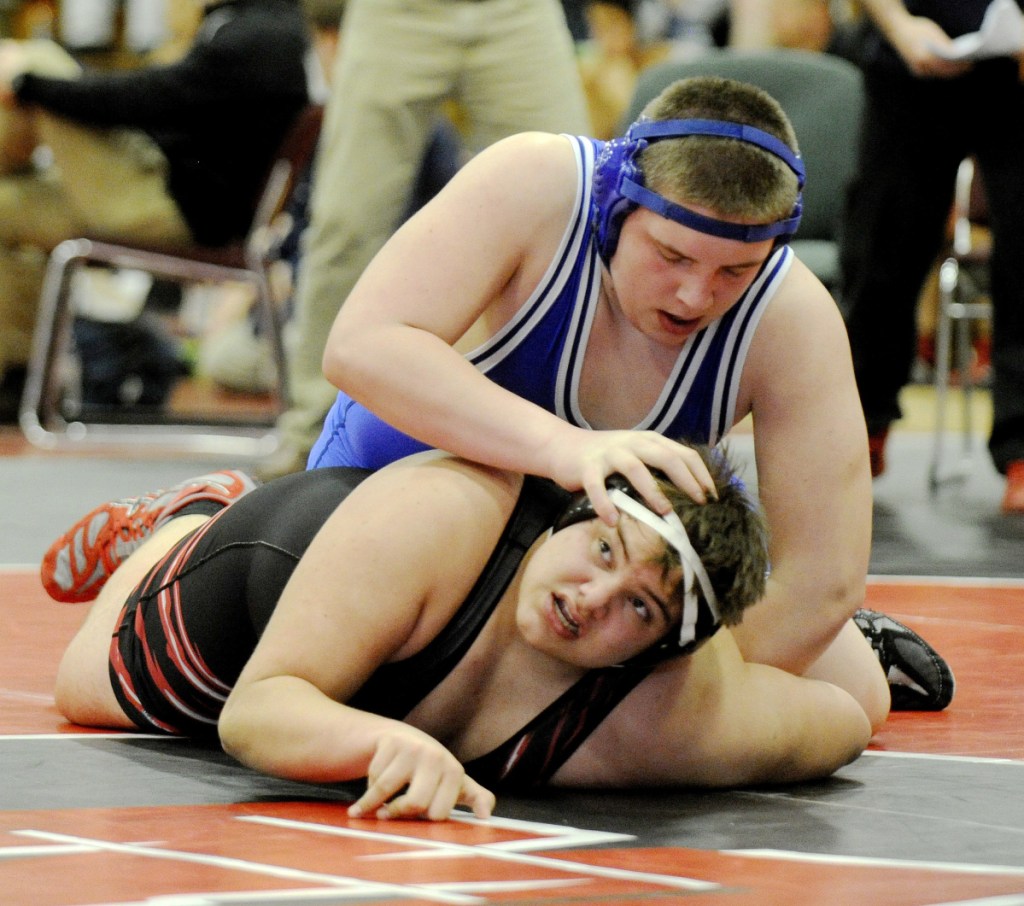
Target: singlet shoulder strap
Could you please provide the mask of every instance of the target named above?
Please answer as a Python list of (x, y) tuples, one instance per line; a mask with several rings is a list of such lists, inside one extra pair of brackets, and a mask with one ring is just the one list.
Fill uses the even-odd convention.
[(465, 654), (500, 600), (526, 552), (541, 533), (551, 526), (568, 502), (569, 494), (549, 480), (527, 476), (512, 514), (493, 553), (466, 600), (438, 636), (421, 651), (407, 659), (380, 667), (348, 703), (354, 707), (397, 719), (403, 718), (445, 678)]
[(508, 790), (526, 790), (544, 785), (611, 712), (653, 669), (653, 665), (637, 664), (591, 670), (543, 711), (507, 740), (492, 751), (465, 764), (467, 774), (486, 786)]

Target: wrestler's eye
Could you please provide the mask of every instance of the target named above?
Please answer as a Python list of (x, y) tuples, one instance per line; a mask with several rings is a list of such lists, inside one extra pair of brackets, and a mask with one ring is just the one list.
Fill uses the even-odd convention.
[(634, 597), (629, 600), (631, 605), (644, 623), (649, 623), (653, 618), (653, 613), (651, 608), (647, 602), (643, 599), (638, 597)]
[(613, 560), (613, 550), (611, 544), (604, 538), (599, 538), (597, 544), (599, 556), (603, 563), (610, 564)]

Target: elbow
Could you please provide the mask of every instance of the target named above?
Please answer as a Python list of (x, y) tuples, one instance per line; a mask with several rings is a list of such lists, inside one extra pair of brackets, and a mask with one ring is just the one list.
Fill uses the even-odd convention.
[(837, 633), (845, 622), (852, 618), (855, 612), (864, 606), (866, 591), (866, 570), (860, 570), (838, 579), (829, 585), (823, 600), (823, 607)]
[(852, 712), (850, 719), (851, 725), (850, 738), (845, 753), (840, 753), (840, 759), (834, 770), (841, 768), (858, 759), (868, 747), (876, 729), (868, 715), (858, 704), (854, 703), (851, 707)]
[(346, 390), (354, 376), (354, 356), (349, 342), (332, 334), (325, 347), (321, 362), (322, 371), (325, 378), (334, 386), (342, 390)]
[(245, 723), (238, 716), (238, 709), (232, 706), (232, 701), (230, 697), (219, 718), (217, 727), (220, 744), (224, 751), (233, 758), (244, 764), (248, 764), (247, 756), (248, 748), (246, 741)]
[(272, 748), (267, 742), (273, 738), (273, 727), (264, 719), (269, 710), (261, 707), (255, 701), (247, 701), (245, 695), (238, 695), (237, 688), (229, 696), (219, 717), (217, 727), (220, 745), (226, 754), (247, 767), (268, 774), (280, 774), (271, 756)]
[(863, 704), (843, 689), (826, 686), (829, 703), (822, 702), (832, 716), (823, 733), (819, 733), (819, 748), (825, 755), (821, 767), (821, 776), (828, 776), (858, 759), (870, 744), (875, 727)]

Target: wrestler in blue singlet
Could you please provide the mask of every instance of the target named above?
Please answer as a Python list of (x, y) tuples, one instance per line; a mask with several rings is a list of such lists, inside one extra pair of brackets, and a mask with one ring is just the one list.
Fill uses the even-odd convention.
[[(592, 188), (595, 156), (604, 143), (581, 137), (571, 137), (576, 155), (578, 180), (576, 208), (545, 277), (511, 321), (484, 344), (465, 357), (496, 383), (578, 427), (590, 428), (580, 409), (578, 394), (580, 375), (600, 288), (600, 261), (591, 226)], [(735, 403), (745, 358), (760, 319), (791, 264), (792, 251), (783, 244), (771, 254), (747, 292), (724, 316), (688, 339), (654, 407), (636, 427), (694, 443), (716, 444), (736, 422)], [(339, 393), (306, 467), (347, 466), (375, 469), (427, 447), (392, 427), (343, 393)]]

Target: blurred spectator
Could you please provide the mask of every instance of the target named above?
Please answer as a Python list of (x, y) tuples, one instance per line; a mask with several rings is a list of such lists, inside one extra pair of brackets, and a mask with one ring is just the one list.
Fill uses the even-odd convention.
[(606, 140), (619, 134), (622, 118), (633, 95), (638, 74), (645, 68), (668, 57), (671, 43), (664, 39), (648, 40), (640, 36), (637, 19), (639, 0), (590, 0), (584, 6), (589, 38), (578, 45), (580, 65), (590, 118), (592, 136)]
[[(277, 384), (276, 364), (270, 344), (261, 333), (261, 320), (256, 310), (253, 289), (249, 283), (223, 286), (213, 309), (215, 313), (200, 340), (197, 355), (198, 372), (228, 390), (246, 393), (269, 393)], [(275, 225), (280, 240), (279, 257), (271, 271), (271, 291), (281, 308), (281, 317), (289, 323), (294, 310), (295, 277), (301, 259), (302, 239), (309, 222), (309, 203), (314, 169), (312, 163), (297, 181), (281, 221)], [(407, 219), (437, 192), (461, 165), (463, 154), (460, 138), (448, 116), (439, 116), (402, 219)], [(315, 69), (312, 92), (318, 100), (326, 101), (336, 60), (345, 0), (300, 0), (312, 30)]]
[(311, 218), (300, 265), (293, 330), (288, 349), (290, 407), (279, 420), (282, 448), (258, 470), (264, 479), (302, 469), (337, 392), (322, 374), (322, 353), (332, 321), (366, 265), (401, 222), (425, 154), (445, 105), (454, 99), (463, 113), (469, 146), (480, 148), (510, 134), (530, 130), (585, 133), (590, 127), (572, 40), (560, 0), (348, 0), (313, 188)]
[(978, 60), (956, 58), (953, 39), (978, 30), (990, 0), (920, 0), (910, 8), (898, 0), (863, 0), (872, 26), (860, 47), (867, 94), (857, 178), (850, 194), (843, 252), (844, 300), (857, 380), (869, 434), (873, 475), (885, 470), (885, 447), (891, 424), (900, 418), (899, 392), (908, 381), (917, 346), (916, 311), (922, 285), (943, 244), (959, 164), (974, 154), (985, 186), (992, 229), (991, 295), (994, 311), (992, 342), (993, 425), (988, 444), (994, 465), (1008, 477), (1002, 508), (1006, 513), (1024, 513), (1024, 259), (1018, 253), (1024, 238), (1024, 169), (1019, 152), (1024, 140), (1024, 88), (1020, 76), (1020, 59), (1009, 54)]
[(729, 45), (737, 49), (748, 50), (778, 47), (816, 52), (828, 52), (847, 57), (851, 55), (850, 44), (853, 40), (859, 18), (851, 3), (836, 0), (730, 0), (730, 16)]
[(192, 243), (220, 245), (245, 234), (269, 162), (296, 113), (308, 101), (304, 61), (308, 44), (307, 29), (296, 0), (229, 0), (225, 2), (176, 1), (168, 7), (177, 16), (185, 6), (197, 7), (204, 17), (191, 47), (178, 61), (129, 71), (83, 71), (67, 52), (49, 40), (0, 42), (0, 260), (0, 374), (23, 366), (27, 358), (46, 253), (62, 240), (82, 235), (171, 246)]

